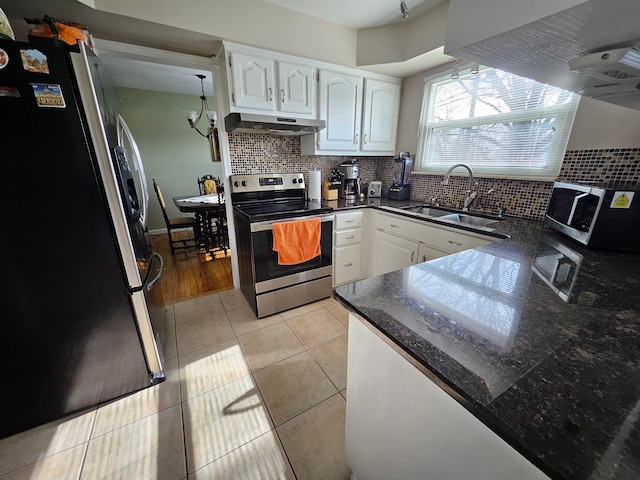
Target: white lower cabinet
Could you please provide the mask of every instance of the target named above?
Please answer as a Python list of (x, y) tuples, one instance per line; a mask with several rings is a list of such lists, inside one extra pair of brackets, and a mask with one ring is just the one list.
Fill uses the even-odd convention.
[(334, 286), (355, 281), (362, 278), (362, 245), (364, 218), (364, 211), (360, 210), (336, 213), (334, 224), (333, 279)]
[(495, 240), (491, 237), (477, 233), (464, 231), (451, 227), (413, 219), (385, 212), (376, 212), (374, 224), (375, 229), (372, 262), (372, 275), (377, 275), (404, 268), (413, 264), (420, 263), (447, 255), (487, 244)]
[(407, 355), (398, 352), (354, 316), (349, 317), (345, 457), (354, 475), (359, 480), (419, 479), (442, 480), (462, 479), (485, 480), (549, 480), (547, 476), (449, 395), (407, 359)]
[(417, 242), (411, 241), (376, 229), (373, 236), (372, 261), (372, 276), (380, 275), (394, 271), (413, 265), (417, 262), (419, 246)]
[(452, 252), (447, 252), (436, 249), (427, 244), (420, 242), (418, 250), (418, 263), (422, 263), (431, 260), (445, 256)]

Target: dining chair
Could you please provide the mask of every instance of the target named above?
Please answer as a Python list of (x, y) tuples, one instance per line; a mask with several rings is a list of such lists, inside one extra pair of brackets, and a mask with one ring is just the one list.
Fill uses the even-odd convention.
[(218, 189), (219, 179), (218, 179), (212, 175), (208, 174), (197, 179), (198, 186), (200, 195), (208, 195), (218, 193)]
[[(164, 198), (160, 189), (155, 179), (153, 179), (153, 184), (163, 215), (167, 230), (170, 247), (172, 255), (179, 249), (184, 249), (195, 248), (197, 245), (195, 240), (194, 231), (197, 225), (195, 217), (180, 217), (170, 218), (167, 213)], [(179, 229), (191, 229), (191, 237), (180, 239), (174, 239), (171, 231)]]

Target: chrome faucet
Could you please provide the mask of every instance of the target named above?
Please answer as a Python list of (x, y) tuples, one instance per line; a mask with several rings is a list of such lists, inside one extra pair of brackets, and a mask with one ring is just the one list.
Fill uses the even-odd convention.
[(498, 201), (498, 210), (497, 214), (500, 218), (501, 217), (503, 216), (505, 211), (504, 204), (503, 200), (494, 188), (487, 190), (487, 195), (491, 194), (492, 193), (497, 197)]
[(478, 194), (476, 190), (473, 189), (475, 185), (477, 188), (478, 183), (474, 181), (473, 172), (470, 166), (461, 163), (451, 166), (445, 174), (441, 184), (445, 186), (449, 184), (449, 180), (451, 173), (455, 168), (460, 167), (467, 168), (469, 176), (468, 187), (464, 201), (463, 206), (463, 211), (468, 211), (468, 209), (471, 204), (476, 198)]

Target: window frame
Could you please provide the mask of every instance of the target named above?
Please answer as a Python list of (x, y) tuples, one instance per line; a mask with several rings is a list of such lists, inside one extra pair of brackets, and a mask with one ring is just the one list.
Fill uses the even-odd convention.
[[(504, 165), (495, 167), (470, 164), (475, 176), (497, 178), (552, 181), (556, 179), (560, 171), (580, 99), (579, 95), (569, 92), (571, 99), (565, 104), (548, 107), (540, 106), (529, 109), (496, 114), (485, 117), (477, 117), (433, 123), (427, 123), (432, 117), (435, 106), (433, 86), (450, 78), (450, 70), (425, 77), (424, 82), (422, 106), (418, 131), (418, 143), (415, 166), (412, 174), (423, 175), (443, 175), (451, 165), (458, 163), (468, 163), (459, 157), (449, 161), (432, 163), (427, 159), (423, 158), (426, 152), (429, 133), (435, 130), (484, 125), (494, 125), (507, 122), (532, 120), (550, 118), (556, 118), (558, 122), (563, 124), (563, 130), (553, 135), (549, 148), (551, 159), (547, 163), (545, 168), (537, 169), (521, 166), (509, 167), (507, 172)], [(468, 67), (459, 70), (460, 78), (471, 75)], [(480, 66), (480, 72), (485, 71), (491, 67)], [(485, 118), (492, 121), (481, 121)], [(507, 72), (503, 72), (509, 75), (514, 75)]]

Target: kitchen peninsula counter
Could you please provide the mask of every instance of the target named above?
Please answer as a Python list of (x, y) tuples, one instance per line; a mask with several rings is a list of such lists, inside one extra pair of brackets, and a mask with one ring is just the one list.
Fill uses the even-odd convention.
[[(640, 479), (640, 255), (594, 251), (568, 240), (538, 221), (507, 217), (495, 232), (508, 235), (508, 239), (335, 288), (335, 297), (423, 367), (427, 375), (483, 423), (552, 479)], [(549, 284), (535, 270), (554, 269), (555, 277), (566, 280), (561, 290)]]

